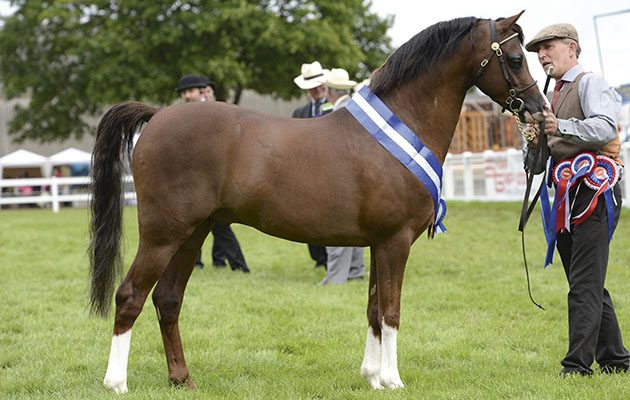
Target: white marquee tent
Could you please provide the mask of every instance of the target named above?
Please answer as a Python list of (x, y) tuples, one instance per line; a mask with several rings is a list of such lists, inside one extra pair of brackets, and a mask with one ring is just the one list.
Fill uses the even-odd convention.
[(91, 160), (92, 156), (91, 153), (71, 147), (52, 155), (48, 159), (52, 166), (64, 165), (77, 164), (91, 164)]
[(23, 149), (19, 149), (0, 158), (0, 179), (3, 175), (3, 170), (6, 168), (40, 168), (42, 176), (50, 176), (51, 170), (51, 166), (48, 158), (39, 154)]

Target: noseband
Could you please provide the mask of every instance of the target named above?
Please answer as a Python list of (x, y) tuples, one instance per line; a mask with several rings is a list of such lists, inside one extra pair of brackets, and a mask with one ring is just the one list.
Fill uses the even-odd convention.
[(496, 20), (490, 20), (491, 41), (491, 51), (488, 57), (481, 62), (481, 64), (473, 81), (473, 85), (476, 85), (476, 82), (483, 72), (485, 67), (489, 62), (494, 54), (496, 54), (499, 61), (505, 79), (509, 87), (509, 96), (505, 101), (504, 110), (507, 109), (516, 115), (524, 110), (524, 101), (518, 97), (520, 95), (527, 90), (536, 85), (536, 81), (533, 82), (517, 92), (514, 88), (512, 83), (509, 77), (502, 50), (500, 46), (506, 42), (518, 36), (518, 33), (515, 33), (500, 42), (498, 40), (496, 29)]

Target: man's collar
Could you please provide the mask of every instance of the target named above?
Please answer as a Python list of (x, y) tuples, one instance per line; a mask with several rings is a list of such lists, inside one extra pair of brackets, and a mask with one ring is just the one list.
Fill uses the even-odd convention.
[(561, 79), (562, 81), (571, 82), (575, 80), (584, 70), (583, 65), (582, 67), (579, 63), (573, 67), (568, 71), (565, 73)]
[(347, 94), (340, 96), (335, 102), (334, 105), (335, 106), (345, 99), (351, 97)]
[(311, 103), (314, 104), (318, 103), (318, 101), (321, 105), (322, 104), (327, 102), (327, 97), (325, 96), (323, 97), (319, 100), (311, 99)]

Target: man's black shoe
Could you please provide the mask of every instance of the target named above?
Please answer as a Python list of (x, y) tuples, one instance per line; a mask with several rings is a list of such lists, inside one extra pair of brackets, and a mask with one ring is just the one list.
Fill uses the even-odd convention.
[(234, 271), (241, 271), (245, 273), (250, 273), (250, 271), (247, 266), (242, 266), (232, 267), (231, 265), (231, 269)]

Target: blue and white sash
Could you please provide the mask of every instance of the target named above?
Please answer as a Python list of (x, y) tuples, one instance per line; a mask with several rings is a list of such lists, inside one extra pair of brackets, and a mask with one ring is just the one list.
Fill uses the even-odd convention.
[(429, 148), (425, 146), (412, 130), (403, 123), (376, 95), (372, 93), (368, 86), (365, 86), (355, 94), (345, 107), (369, 133), (388, 151), (421, 181), (428, 190), (433, 198), (435, 215), (433, 225), (433, 230), (429, 232), (430, 237), (434, 232), (441, 233), (446, 230), (442, 222), (446, 213), (446, 202), (441, 198), (442, 180), (442, 166)]

